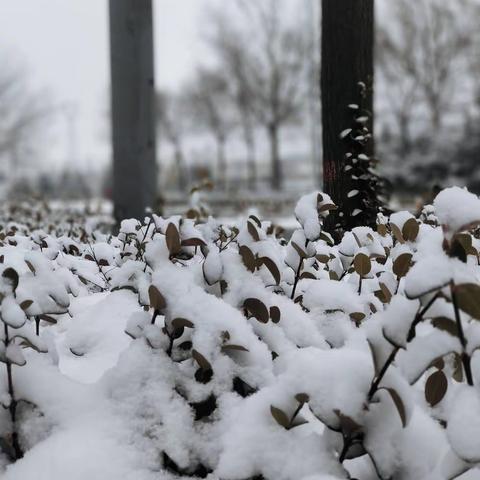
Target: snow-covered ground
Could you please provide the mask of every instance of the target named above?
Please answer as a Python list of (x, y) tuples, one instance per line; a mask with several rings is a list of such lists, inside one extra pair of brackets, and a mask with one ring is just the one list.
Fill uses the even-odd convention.
[(480, 374), (480, 281), (478, 226), (480, 222), (480, 199), (461, 188), (445, 189), (417, 220), (408, 211), (378, 218), (377, 230), (358, 226), (335, 245), (323, 228), (324, 218), (336, 208), (328, 196), (317, 192), (302, 197), (295, 209), (295, 230), (288, 241), (276, 236), (275, 226), (254, 215), (226, 224), (193, 209), (189, 218), (148, 216), (143, 224), (133, 220), (124, 221), (117, 237), (102, 231), (102, 218), (49, 212), (42, 206), (15, 210), (15, 223), (5, 207), (0, 235), (0, 404), (0, 477), (4, 480), (140, 480), (180, 478), (295, 480), (372, 479), (472, 480), (480, 477)]

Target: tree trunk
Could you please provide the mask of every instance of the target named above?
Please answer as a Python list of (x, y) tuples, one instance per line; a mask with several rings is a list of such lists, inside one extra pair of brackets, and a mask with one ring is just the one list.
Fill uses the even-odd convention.
[(177, 141), (174, 146), (175, 152), (174, 151), (175, 162), (177, 167), (178, 181), (178, 187), (181, 192), (185, 192), (187, 185), (186, 171), (184, 157), (182, 149), (179, 143)]
[(256, 157), (255, 159), (255, 144), (253, 130), (250, 126), (244, 125), (244, 138), (247, 154), (247, 182), (249, 190), (256, 190), (257, 184)]
[[(348, 143), (339, 138), (341, 132), (352, 126), (352, 110), (348, 108), (349, 104), (362, 104), (372, 114), (367, 127), (373, 135), (373, 80), (374, 0), (322, 0), (321, 53), (321, 81), (324, 190), (340, 208), (347, 203), (347, 194), (352, 188), (350, 175), (344, 170), (346, 155), (350, 151)], [(355, 225), (354, 219), (342, 218), (335, 214), (329, 218), (329, 227), (340, 222), (344, 228), (350, 228)], [(367, 97), (362, 100), (358, 82), (363, 82), (369, 87)], [(373, 155), (373, 142), (369, 142), (369, 153)]]
[(126, 218), (132, 217), (143, 219), (146, 207), (154, 207), (157, 182), (155, 143), (154, 107), (155, 103), (154, 86), (153, 35), (152, 8), (152, 0), (109, 0), (110, 21), (111, 101), (113, 156), (113, 187), (114, 215), (117, 223)]
[(271, 156), (271, 188), (274, 190), (281, 190), (282, 186), (282, 172), (280, 155), (279, 150), (279, 129), (278, 124), (271, 122), (268, 127), (268, 136), (270, 144)]
[(226, 168), (225, 145), (225, 140), (222, 136), (217, 139), (217, 182), (219, 189), (224, 190), (226, 189)]

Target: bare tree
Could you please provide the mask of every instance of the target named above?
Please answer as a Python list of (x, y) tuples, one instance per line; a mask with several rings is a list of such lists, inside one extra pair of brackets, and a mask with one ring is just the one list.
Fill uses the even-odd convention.
[(192, 83), (187, 89), (187, 95), (190, 101), (193, 114), (196, 123), (204, 126), (214, 138), (216, 142), (217, 152), (217, 181), (219, 188), (224, 189), (227, 185), (227, 172), (226, 147), (227, 140), (235, 121), (231, 106), (228, 88), (228, 84), (225, 78), (222, 74), (215, 70), (203, 68), (198, 70), (197, 75)]
[(261, 0), (253, 2), (242, 0), (238, 0), (235, 5), (242, 21), (243, 27), (232, 22), (233, 14), (227, 17), (217, 13), (217, 36), (212, 44), (216, 51), (221, 65), (227, 65), (227, 70), (235, 77), (240, 98), (250, 99), (248, 113), (253, 114), (257, 122), (265, 129), (270, 145), (271, 173), (271, 187), (276, 190), (282, 187), (283, 176), (280, 152), (280, 134), (282, 127), (299, 116), (306, 91), (306, 77), (308, 49), (308, 36), (300, 20), (289, 21), (293, 17), (287, 13), (286, 2), (282, 0)]
[(255, 138), (255, 132), (257, 125), (254, 109), (254, 99), (250, 92), (248, 77), (248, 71), (244, 57), (244, 48), (235, 38), (229, 30), (229, 25), (225, 24), (224, 17), (214, 14), (214, 18), (216, 18), (216, 33), (211, 42), (220, 58), (220, 62), (228, 87), (228, 91), (238, 114), (238, 119), (246, 149), (247, 155), (248, 185), (250, 189), (255, 190), (257, 185), (256, 147)]
[(455, 83), (461, 81), (457, 74), (460, 62), (464, 62), (471, 44), (472, 30), (464, 28), (458, 8), (469, 0), (461, 0), (455, 4), (441, 0), (398, 0), (388, 3), (387, 22), (379, 24), (377, 39), (378, 54), (377, 58), (380, 74), (385, 76), (387, 84), (385, 90), (390, 92), (389, 97), (402, 134), (402, 142), (408, 146), (410, 142), (408, 128), (416, 103), (421, 102), (426, 106), (430, 119), (431, 129), (438, 132), (441, 127), (445, 113), (451, 110), (451, 106), (454, 101)]
[(185, 112), (186, 114), (185, 101), (179, 96), (162, 91), (157, 93), (156, 103), (157, 113), (157, 126), (160, 138), (165, 137), (173, 149), (176, 168), (177, 168), (178, 187), (180, 191), (184, 191), (187, 186), (187, 175), (184, 151), (183, 148), (182, 138), (185, 132)]
[(458, 0), (451, 2), (440, 0), (395, 0), (377, 0), (379, 11), (377, 26), (376, 44), (378, 107), (382, 113), (377, 116), (380, 129), (391, 134), (382, 138), (380, 149), (384, 152), (383, 158), (389, 161), (389, 173), (395, 180), (395, 184), (410, 188), (424, 188), (425, 184), (437, 181), (445, 181), (449, 173), (454, 174), (453, 161), (458, 142), (464, 143), (463, 135), (475, 114), (475, 86), (478, 75), (478, 40), (479, 0)]
[(46, 125), (46, 117), (53, 113), (54, 109), (45, 94), (31, 90), (26, 82), (26, 72), (18, 66), (10, 64), (7, 59), (4, 59), (0, 71), (0, 158), (9, 162), (11, 167), (10, 171), (14, 171), (19, 164), (26, 161), (26, 157), (31, 158), (39, 143), (39, 134)]

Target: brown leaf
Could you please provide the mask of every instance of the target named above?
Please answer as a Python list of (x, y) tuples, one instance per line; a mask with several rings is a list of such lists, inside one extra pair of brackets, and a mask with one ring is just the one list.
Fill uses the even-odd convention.
[(380, 371), (380, 362), (379, 355), (371, 341), (367, 339), (367, 343), (369, 346), (372, 357), (373, 364), (374, 366), (374, 371), (376, 377)]
[(385, 283), (381, 282), (379, 282), (379, 284), (381, 291), (385, 298), (386, 302), (386, 303), (390, 303), (390, 301), (392, 297), (392, 295)]
[(239, 249), (239, 253), (245, 266), (249, 271), (253, 273), (255, 270), (256, 266), (256, 262), (254, 254), (252, 252), (248, 246), (242, 245)]
[(18, 273), (14, 269), (9, 267), (3, 271), (2, 276), (10, 281), (12, 285), (13, 291), (15, 291), (17, 287), (19, 282), (19, 278)]
[(455, 354), (454, 359), (454, 370), (452, 374), (452, 376), (456, 381), (460, 383), (463, 382), (463, 377), (464, 379), (463, 372), (463, 366), (462, 362), (461, 357), (459, 354)]
[(309, 395), (306, 393), (299, 393), (295, 395), (295, 399), (301, 404), (303, 404), (309, 402)]
[(377, 231), (382, 237), (386, 236), (388, 232), (385, 224), (377, 224)]
[(263, 302), (256, 298), (247, 298), (244, 302), (243, 306), (246, 310), (260, 322), (263, 323), (267, 323), (269, 319), (269, 312), (267, 308)]
[(458, 328), (455, 322), (452, 320), (446, 317), (435, 317), (437, 318), (433, 318), (431, 322), (434, 327), (442, 331), (444, 331), (455, 337), (458, 337)]
[(318, 209), (318, 213), (322, 213), (326, 211), (333, 210), (337, 209), (338, 208), (335, 204), (329, 203), (331, 204), (327, 204), (321, 205)]
[(300, 279), (309, 279), (316, 280), (316, 276), (313, 273), (306, 271), (300, 275)]
[(314, 257), (318, 260), (318, 262), (325, 264), (329, 262), (331, 256), (323, 254), (319, 254)]
[(397, 241), (402, 244), (405, 243), (405, 240), (401, 231), (398, 226), (392, 223), (391, 222), (390, 226), (393, 234)]
[(221, 351), (223, 352), (234, 351), (241, 351), (248, 352), (248, 349), (243, 346), (234, 344), (226, 344), (221, 347)]
[(206, 244), (202, 239), (198, 238), (189, 238), (191, 239), (186, 239), (181, 241), (181, 246), (188, 247), (197, 247), (206, 246)]
[(351, 319), (358, 323), (359, 323), (365, 318), (365, 314), (362, 312), (353, 312), (349, 315)]
[(249, 221), (247, 221), (247, 228), (249, 233), (252, 237), (254, 241), (259, 241), (260, 238), (257, 229), (253, 223)]
[(263, 265), (269, 270), (271, 274), (274, 279), (276, 285), (278, 285), (279, 284), (281, 279), (280, 272), (275, 262), (268, 257), (262, 257), (258, 259), (258, 266)]
[(57, 322), (58, 321), (54, 318), (48, 315), (44, 314), (38, 316), (39, 319), (51, 324), (56, 324)]
[(480, 320), (480, 285), (470, 283), (466, 284), (455, 285), (454, 294), (459, 308), (475, 319)]
[(181, 249), (181, 245), (179, 232), (175, 224), (171, 223), (170, 222), (166, 230), (166, 241), (167, 247), (171, 255), (175, 255), (179, 253)]
[(194, 328), (194, 324), (189, 320), (184, 318), (176, 318), (172, 320), (171, 325), (172, 325), (174, 329), (187, 328)]
[(162, 312), (166, 307), (166, 303), (165, 299), (158, 289), (158, 288), (153, 285), (151, 285), (148, 290), (149, 297), (150, 307), (160, 312)]
[(286, 429), (289, 429), (290, 425), (290, 420), (284, 411), (272, 405), (270, 407), (271, 414), (272, 416), (278, 424)]
[(397, 257), (393, 263), (393, 272), (397, 277), (401, 278), (405, 276), (408, 272), (411, 266), (412, 254), (410, 253), (403, 253)]
[(296, 243), (292, 241), (291, 244), (292, 246), (296, 251), (300, 257), (300, 258), (304, 259), (307, 258), (307, 253)]
[(406, 412), (404, 404), (400, 396), (396, 390), (392, 388), (384, 388), (390, 395), (396, 407), (400, 417), (404, 429), (407, 425)]
[(260, 220), (256, 216), (252, 214), (252, 215), (249, 216), (249, 219), (253, 220), (254, 224), (255, 222), (256, 224), (259, 228), (261, 228), (261, 224)]
[(402, 235), (405, 241), (415, 241), (418, 235), (419, 231), (419, 225), (416, 219), (414, 218), (409, 218), (404, 224), (402, 228)]
[(354, 268), (357, 273), (358, 274), (362, 277), (366, 276), (371, 270), (371, 263), (370, 259), (366, 254), (362, 253), (359, 253), (355, 256), (354, 261)]
[(27, 265), (30, 271), (35, 275), (36, 271), (33, 265), (30, 261), (26, 260), (25, 261), (25, 262)]
[(273, 323), (277, 323), (279, 322), (281, 317), (281, 313), (279, 307), (275, 306), (271, 306), (269, 310), (270, 316), (271, 319)]
[(362, 427), (354, 420), (350, 417), (344, 414), (339, 410), (335, 408), (334, 412), (337, 416), (339, 420), (340, 427), (343, 433), (347, 435), (360, 431)]
[(211, 369), (211, 365), (209, 361), (200, 353), (196, 350), (192, 348), (192, 356), (202, 370), (207, 370)]
[(20, 308), (25, 311), (26, 310), (33, 304), (33, 300), (25, 300), (20, 303)]
[(433, 407), (439, 403), (444, 397), (447, 391), (448, 387), (448, 381), (445, 375), (442, 370), (438, 370), (430, 375), (427, 380), (425, 386), (425, 397), (427, 402)]

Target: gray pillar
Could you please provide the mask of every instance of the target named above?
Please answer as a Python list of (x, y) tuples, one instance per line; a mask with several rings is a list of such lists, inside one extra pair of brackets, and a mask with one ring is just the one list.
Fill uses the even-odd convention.
[(146, 207), (154, 207), (156, 195), (157, 177), (155, 141), (154, 107), (155, 103), (152, 0), (109, 0), (110, 32), (112, 141), (113, 145), (113, 189), (114, 215), (117, 222), (132, 217), (143, 219)]

